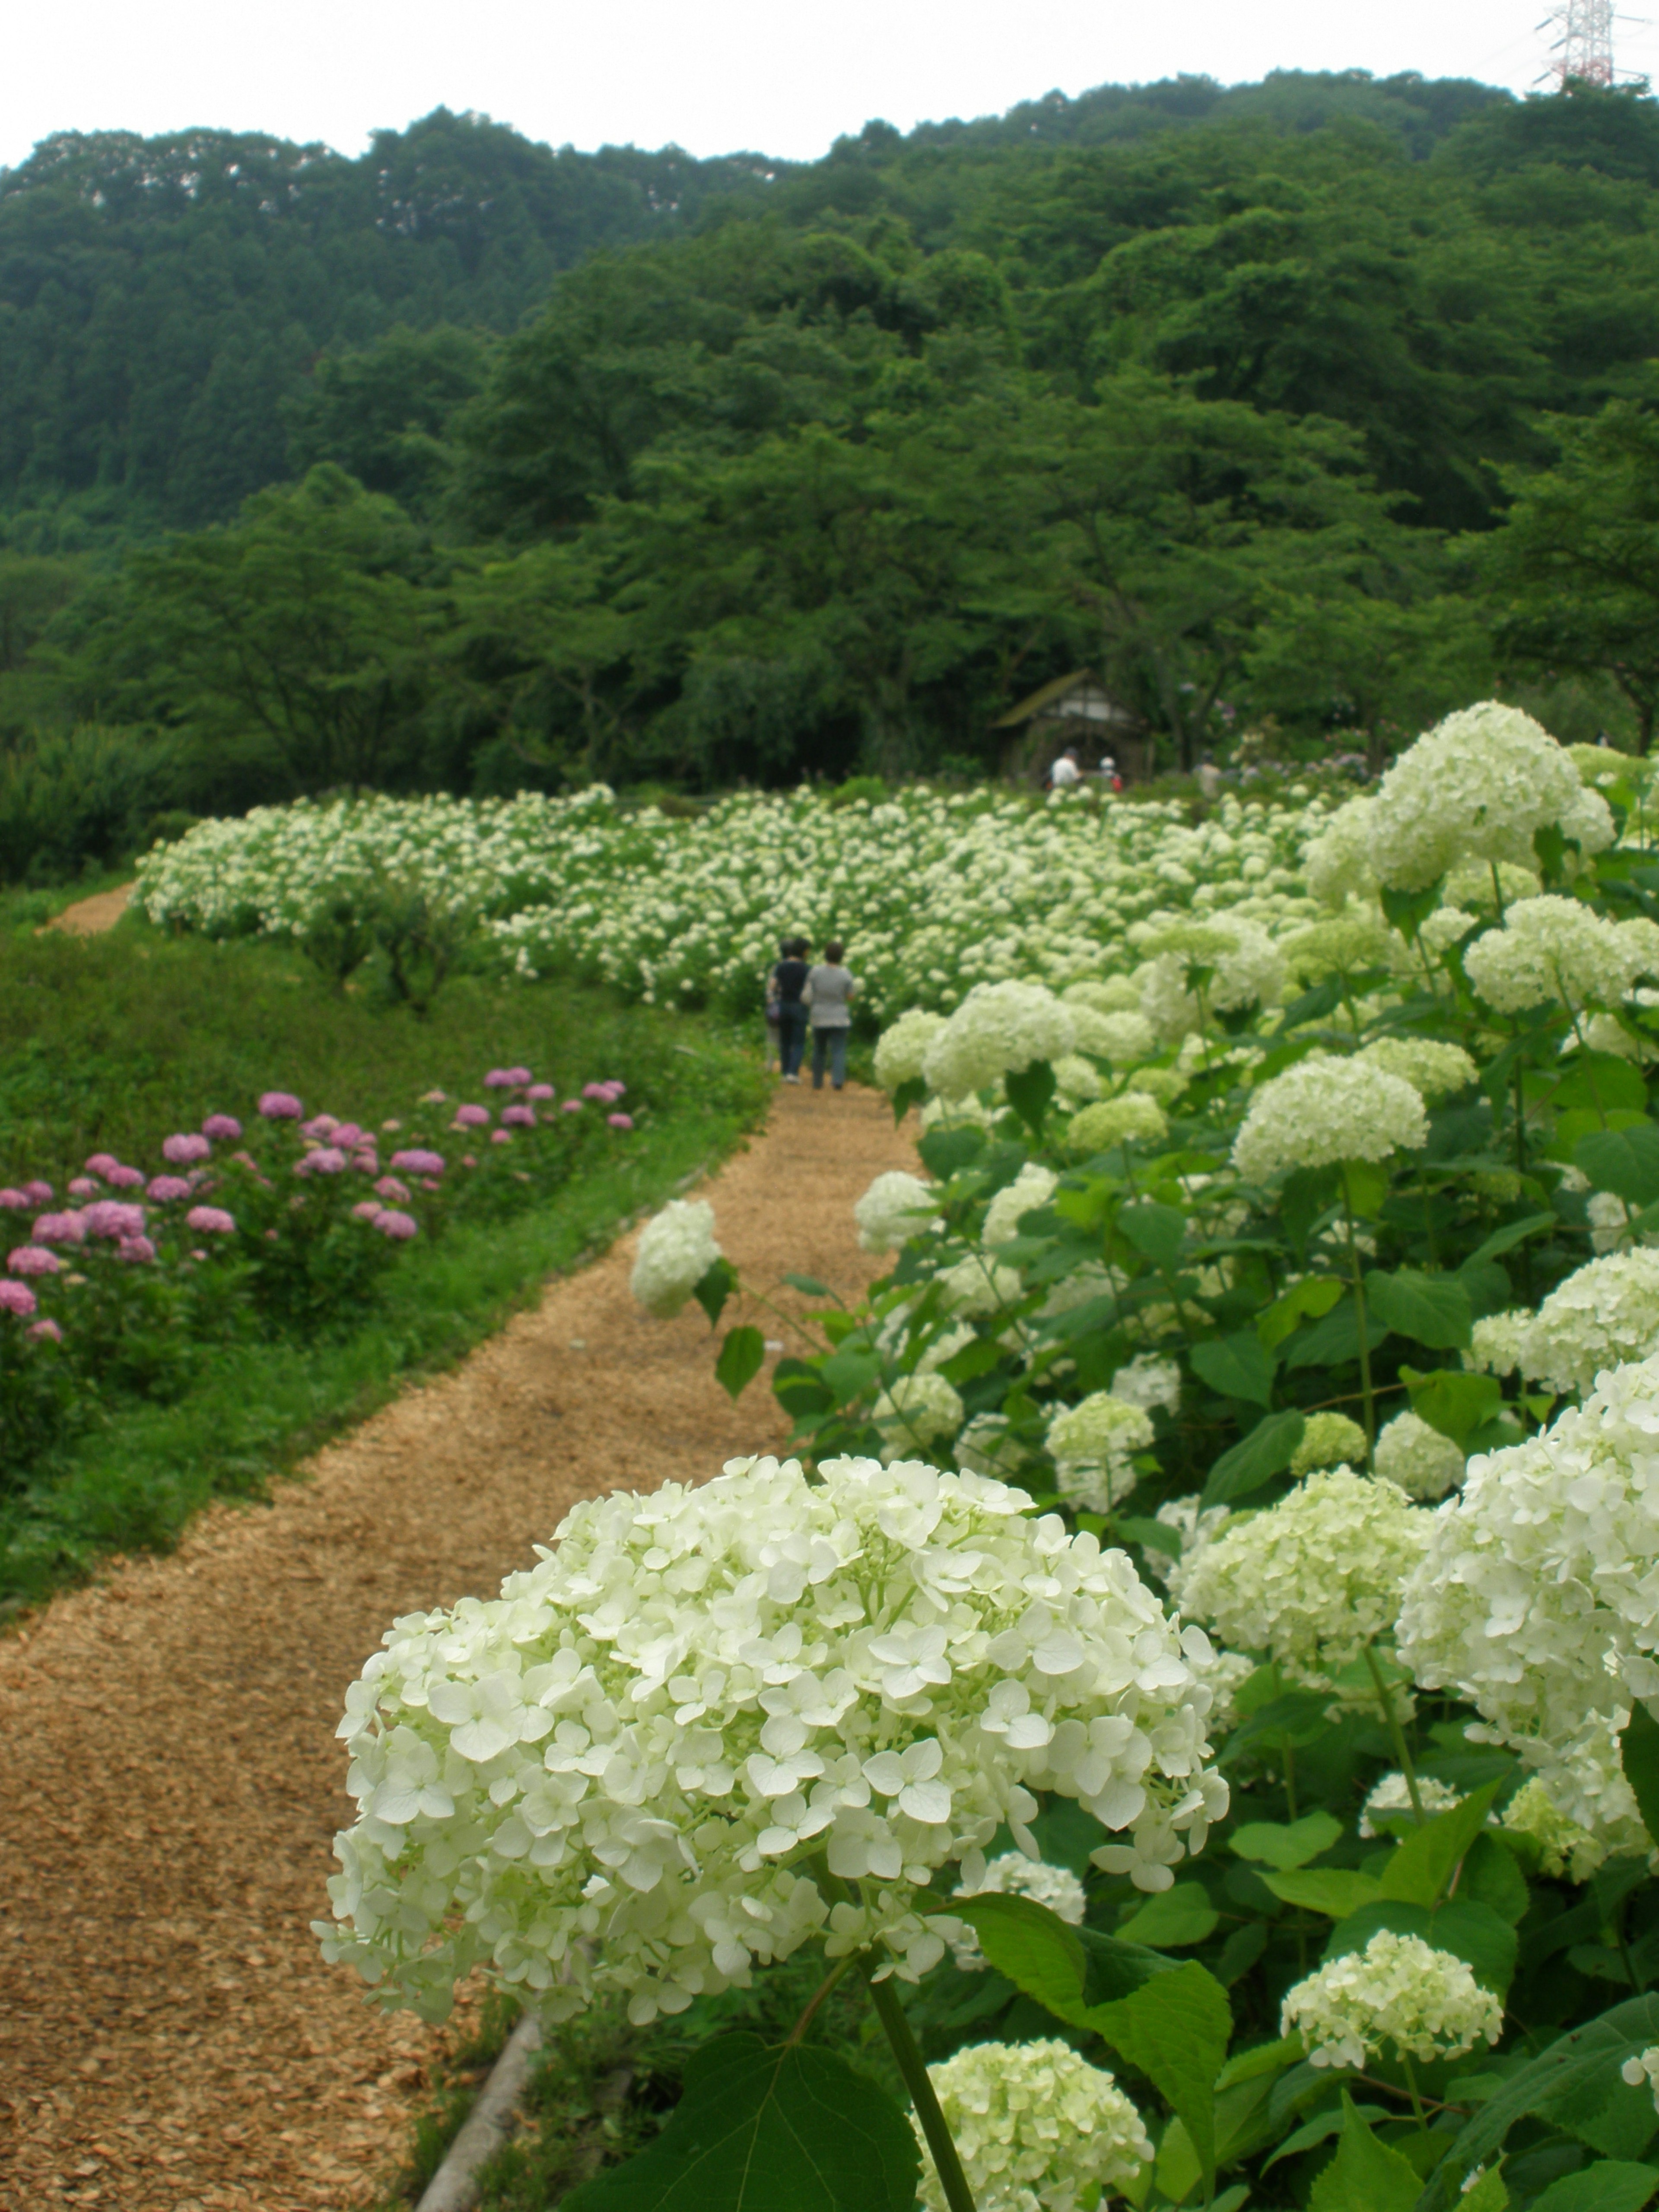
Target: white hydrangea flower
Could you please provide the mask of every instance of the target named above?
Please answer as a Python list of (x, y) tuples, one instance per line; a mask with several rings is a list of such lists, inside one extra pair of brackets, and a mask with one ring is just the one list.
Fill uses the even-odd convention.
[(1394, 1486), (1340, 1468), (1316, 1472), (1273, 1508), (1236, 1518), (1182, 1577), (1179, 1602), (1183, 1613), (1207, 1623), (1227, 1647), (1271, 1657), (1292, 1680), (1319, 1689), (1360, 1656), (1367, 1644), (1394, 1628), (1403, 1585), (1428, 1545), (1432, 1516)]
[(1137, 1480), (1132, 1455), (1152, 1447), (1156, 1435), (1147, 1413), (1140, 1407), (1102, 1390), (1057, 1413), (1049, 1422), (1044, 1442), (1055, 1462), (1057, 1484), (1061, 1495), (1096, 1511), (1106, 1512), (1133, 1489)]
[(1348, 1418), (1334, 1412), (1315, 1413), (1307, 1417), (1301, 1443), (1297, 1446), (1291, 1463), (1290, 1473), (1297, 1480), (1316, 1470), (1364, 1461), (1368, 1448), (1364, 1430)]
[(1525, 1333), (1535, 1317), (1528, 1309), (1514, 1309), (1495, 1315), (1485, 1316), (1474, 1322), (1470, 1346), (1462, 1355), (1463, 1364), (1468, 1371), (1490, 1373), (1502, 1377), (1516, 1372), (1520, 1364)]
[(1298, 1168), (1311, 1168), (1347, 1161), (1382, 1161), (1397, 1150), (1421, 1149), (1429, 1133), (1422, 1097), (1409, 1083), (1367, 1061), (1314, 1053), (1262, 1085), (1256, 1091), (1234, 1144), (1233, 1159), (1240, 1173), (1253, 1182), (1264, 1182)]
[(1421, 1037), (1393, 1036), (1376, 1039), (1361, 1048), (1355, 1058), (1382, 1068), (1410, 1084), (1427, 1101), (1460, 1091), (1475, 1080), (1479, 1070), (1472, 1056), (1458, 1045)]
[(1401, 757), (1382, 778), (1366, 824), (1369, 835), (1366, 857), (1380, 882), (1401, 890), (1425, 889), (1462, 860), (1506, 861), (1529, 867), (1534, 861), (1534, 834), (1571, 808), (1582, 790), (1578, 772), (1570, 756), (1540, 725), (1519, 710), (1490, 701), (1449, 716)]
[(922, 1057), (922, 1074), (932, 1090), (942, 1097), (955, 1098), (977, 1092), (1003, 1076), (1042, 1060), (1052, 1062), (1069, 1054), (1075, 1048), (1075, 1027), (1071, 1011), (1044, 986), (1033, 982), (1006, 981), (975, 985), (927, 1045)]
[(1400, 1615), (1400, 1655), (1425, 1687), (1449, 1686), (1479, 1710), (1484, 1737), (1515, 1749), (1538, 1773), (1557, 1809), (1599, 1838), (1624, 1837), (1636, 1848), (1641, 1831), (1614, 1741), (1635, 1698), (1659, 1696), (1659, 1359), (1604, 1371), (1583, 1407), (1568, 1406), (1541, 1434), (1470, 1462), (1462, 1492), (1433, 1515), (1431, 1544), (1407, 1585)]
[(877, 1176), (853, 1208), (861, 1249), (874, 1253), (893, 1252), (928, 1227), (929, 1217), (939, 1209), (939, 1194), (927, 1183), (902, 1170), (889, 1170)]
[(1172, 1417), (1179, 1413), (1182, 1388), (1180, 1369), (1175, 1361), (1150, 1354), (1140, 1354), (1114, 1373), (1108, 1386), (1111, 1395), (1150, 1413), (1160, 1407)]
[(1652, 2091), (1656, 2109), (1659, 2111), (1659, 2046), (1649, 2046), (1638, 2056), (1627, 2059), (1621, 2067), (1621, 2077), (1629, 2086), (1640, 2087), (1645, 2084)]
[(1300, 981), (1310, 983), (1326, 975), (1393, 966), (1405, 948), (1376, 906), (1351, 903), (1340, 913), (1281, 935), (1277, 941), (1288, 969)]
[(1060, 995), (1068, 1007), (1086, 1007), (1106, 1016), (1139, 1011), (1139, 993), (1125, 975), (1079, 980), (1066, 985)]
[(1256, 1662), (1249, 1655), (1225, 1650), (1213, 1645), (1197, 1626), (1188, 1626), (1182, 1632), (1182, 1650), (1199, 1680), (1209, 1688), (1213, 1700), (1207, 1722), (1212, 1741), (1219, 1739), (1237, 1725), (1237, 1692), (1256, 1670)]
[(1478, 938), (1463, 954), (1464, 969), (1475, 989), (1498, 1012), (1513, 1012), (1556, 1000), (1577, 1011), (1589, 1004), (1609, 1005), (1622, 1000), (1635, 978), (1632, 944), (1617, 927), (1575, 898), (1545, 894), (1508, 909), (1503, 926)]
[[(912, 1980), (943, 1956), (943, 1940), (913, 1908), (916, 1888), (948, 1867), (971, 1887), (1000, 1825), (1027, 1849), (1039, 1790), (1073, 1798), (1121, 1837), (1150, 1889), (1169, 1886), (1170, 1858), (1200, 1848), (1228, 1802), (1205, 1735), (1210, 1695), (1184, 1657), (1176, 1629), (1127, 1561), (1002, 1485), (920, 1465), (831, 1460), (810, 1483), (798, 1463), (732, 1461), (720, 1479), (584, 1500), (532, 1570), (508, 1577), (498, 1598), (401, 1618), (349, 1692), (344, 1723), (359, 1820), (336, 1844), (343, 1870), (330, 1884), (337, 1927), (319, 1925), (326, 1956), (356, 1965), (385, 2002), (445, 2017), (455, 1981), (478, 1966), (561, 2019), (605, 1990), (624, 1992), (637, 2025), (750, 1978), (752, 1967), (822, 1938), (833, 1958), (879, 1942), (896, 1971)], [(835, 1875), (862, 1885), (860, 1903), (827, 1904), (809, 1872), (820, 1851)]]
[(1018, 1234), (1020, 1216), (1047, 1206), (1059, 1185), (1058, 1175), (1036, 1163), (1027, 1161), (1014, 1181), (995, 1194), (989, 1205), (981, 1232), (981, 1243), (989, 1248), (1012, 1242)]
[(1066, 998), (1074, 1021), (1076, 1050), (1117, 1066), (1129, 1065), (1152, 1055), (1157, 1042), (1152, 1026), (1138, 1009), (1102, 1012), (1086, 1005), (1072, 1004), (1069, 993)]
[[(983, 1879), (971, 1890), (959, 1885), (956, 1895), (1013, 1894), (1031, 1898), (1071, 1925), (1081, 1925), (1087, 1905), (1083, 1882), (1069, 1869), (1015, 1852), (1000, 1855), (986, 1866)], [(963, 1972), (985, 1972), (987, 1963), (975, 1931), (967, 1923), (959, 1923), (960, 1933), (950, 1938), (955, 1965)]]
[(1307, 848), (1303, 868), (1310, 895), (1322, 905), (1342, 908), (1351, 895), (1362, 898), (1376, 897), (1377, 884), (1370, 863), (1376, 797), (1362, 796), (1351, 799), (1337, 811)]
[[(1388, 1828), (1379, 1830), (1376, 1822), (1414, 1820), (1415, 1814), (1406, 1775), (1397, 1771), (1383, 1776), (1366, 1796), (1358, 1825), (1358, 1835), (1367, 1841), (1394, 1832)], [(1420, 1774), (1417, 1778), (1419, 1797), (1425, 1814), (1431, 1817), (1462, 1803), (1463, 1795), (1437, 1778)]]
[(1440, 958), (1478, 926), (1479, 916), (1454, 905), (1444, 905), (1426, 917), (1419, 927), (1418, 940), (1433, 958)]
[(890, 1096), (906, 1083), (921, 1079), (925, 1053), (945, 1024), (944, 1015), (913, 1007), (900, 1015), (897, 1020), (880, 1034), (874, 1053), (874, 1073), (877, 1084)]
[(1382, 1428), (1376, 1437), (1373, 1466), (1377, 1477), (1395, 1483), (1409, 1496), (1422, 1502), (1437, 1499), (1462, 1480), (1466, 1458), (1456, 1444), (1410, 1410), (1400, 1413)]
[[(1140, 991), (1140, 1010), (1164, 1045), (1171, 1046), (1205, 1024), (1206, 1017), (1259, 1005), (1277, 1004), (1284, 993), (1285, 963), (1275, 940), (1259, 927), (1236, 915), (1205, 921), (1155, 917), (1129, 931), (1130, 944), (1146, 956), (1133, 975)], [(1194, 969), (1206, 970), (1208, 978), (1195, 989), (1191, 987)]]
[[(1659, 1253), (1638, 1248), (1591, 1260), (1558, 1285), (1518, 1332), (1517, 1364), (1525, 1377), (1543, 1382), (1558, 1393), (1581, 1392), (1589, 1388), (1602, 1370), (1629, 1361), (1644, 1359), (1659, 1348)], [(1494, 1353), (1508, 1340), (1500, 1330), (1476, 1339), (1470, 1348)]]
[(927, 1453), (933, 1445), (953, 1438), (964, 1420), (964, 1408), (958, 1393), (939, 1373), (920, 1371), (896, 1378), (877, 1400), (871, 1416), (894, 1457), (903, 1458)]
[(647, 1224), (641, 1237), (629, 1284), (633, 1297), (658, 1318), (670, 1318), (682, 1310), (708, 1269), (723, 1255), (714, 1236), (714, 1213), (709, 1201), (672, 1200)]
[(1085, 1107), (1068, 1124), (1066, 1135), (1066, 1148), (1076, 1157), (1087, 1157), (1132, 1141), (1157, 1143), (1167, 1134), (1168, 1121), (1157, 1099), (1143, 1092), (1132, 1091), (1114, 1098), (1102, 1100)]
[[(979, 2212), (1087, 2212), (1133, 2180), (1152, 2157), (1152, 2145), (1137, 2112), (1109, 2073), (1091, 2066), (1057, 2038), (1017, 2044), (988, 2043), (969, 2045), (927, 2070)], [(927, 2212), (946, 2212), (946, 2199), (920, 2128), (914, 2121), (923, 2157), (919, 2199)]]
[(1000, 1481), (1012, 1481), (1030, 1456), (1013, 1436), (1008, 1418), (1000, 1413), (987, 1413), (975, 1416), (963, 1428), (956, 1441), (953, 1455), (959, 1468)]
[(1502, 1815), (1502, 1825), (1511, 1832), (1533, 1840), (1539, 1847), (1540, 1869), (1547, 1876), (1559, 1877), (1565, 1874), (1575, 1883), (1587, 1882), (1607, 1857), (1607, 1847), (1598, 1837), (1557, 1809), (1540, 1778), (1534, 1775), (1516, 1793)]
[(1074, 1053), (1054, 1063), (1057, 1096), (1062, 1108), (1073, 1108), (1095, 1101), (1100, 1097), (1103, 1087), (1101, 1077), (1091, 1061)]
[(972, 1318), (988, 1318), (1021, 1300), (1024, 1287), (1017, 1270), (975, 1253), (940, 1272), (936, 1279), (947, 1310)]
[(1583, 787), (1560, 815), (1558, 824), (1565, 839), (1578, 843), (1583, 858), (1588, 859), (1613, 846), (1618, 834), (1610, 808), (1599, 792)]
[(1425, 2061), (1462, 2056), (1481, 2041), (1495, 2045), (1502, 2033), (1503, 2008), (1498, 1998), (1479, 1984), (1465, 1961), (1414, 1936), (1379, 1930), (1364, 1949), (1328, 1961), (1288, 1991), (1281, 2008), (1281, 2034), (1301, 2033), (1311, 2065), (1358, 2069), (1388, 2045), (1407, 2057)]
[(1232, 1518), (1231, 1509), (1224, 1504), (1202, 1509), (1199, 1492), (1160, 1504), (1154, 1517), (1179, 1535), (1182, 1547), (1176, 1556), (1149, 1546), (1144, 1552), (1148, 1567), (1169, 1588), (1171, 1603), (1182, 1611), (1182, 1592), (1193, 1568)]
[(1542, 880), (1536, 868), (1506, 861), (1472, 860), (1455, 866), (1448, 875), (1442, 894), (1442, 904), (1455, 908), (1474, 908), (1483, 917), (1489, 913), (1496, 916), (1500, 902), (1508, 908), (1543, 895)]
[(1625, 1200), (1610, 1192), (1595, 1192), (1587, 1200), (1587, 1217), (1590, 1225), (1592, 1249), (1599, 1255), (1613, 1251), (1634, 1240), (1650, 1245), (1656, 1240), (1652, 1230), (1632, 1233), (1631, 1209)]

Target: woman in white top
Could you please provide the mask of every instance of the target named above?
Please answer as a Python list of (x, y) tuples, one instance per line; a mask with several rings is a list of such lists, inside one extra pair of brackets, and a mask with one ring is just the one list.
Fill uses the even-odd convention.
[(808, 1006), (813, 1042), (812, 1088), (821, 1091), (827, 1060), (833, 1090), (839, 1091), (845, 1083), (847, 1041), (850, 1024), (850, 1003), (862, 985), (842, 963), (845, 947), (833, 939), (825, 945), (823, 962), (811, 967), (801, 994)]

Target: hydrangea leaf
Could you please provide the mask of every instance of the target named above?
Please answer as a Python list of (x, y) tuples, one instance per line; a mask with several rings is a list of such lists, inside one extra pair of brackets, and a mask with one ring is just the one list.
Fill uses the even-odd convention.
[(1403, 1364), (1400, 1371), (1411, 1397), (1412, 1410), (1431, 1427), (1465, 1449), (1468, 1438), (1498, 1415), (1504, 1403), (1502, 1387), (1495, 1377), (1453, 1369), (1422, 1372)]
[(1244, 1330), (1227, 1337), (1207, 1340), (1192, 1346), (1189, 1356), (1194, 1370), (1220, 1395), (1261, 1405), (1264, 1409), (1270, 1406), (1275, 1360), (1263, 1348), (1255, 1330)]
[(1650, 1122), (1640, 1127), (1618, 1130), (1598, 1130), (1581, 1137), (1574, 1148), (1573, 1161), (1596, 1189), (1609, 1191), (1632, 1204), (1644, 1207), (1659, 1200), (1659, 1127)]
[(1015, 1894), (991, 1893), (941, 1901), (929, 1909), (951, 1914), (973, 1926), (989, 1966), (1059, 2018), (1077, 2027), (1089, 2025), (1091, 2006), (1131, 1994), (1153, 1975), (1176, 1971), (1172, 1964), (1151, 1949), (1094, 1931), (1073, 1928), (1036, 1899)]
[(1116, 1230), (1134, 1248), (1164, 1272), (1172, 1272), (1180, 1264), (1185, 1237), (1186, 1216), (1177, 1208), (1146, 1201), (1120, 1209), (1115, 1224)]
[(1645, 1118), (1648, 1103), (1646, 1084), (1640, 1068), (1615, 1053), (1580, 1051), (1568, 1062), (1551, 1102), (1559, 1107), (1580, 1106), (1600, 1111), (1619, 1109), (1633, 1110)]
[(1206, 2191), (1213, 2193), (1216, 2153), (1214, 2083), (1224, 2060), (1233, 2023), (1224, 1990), (1202, 1966), (1189, 1961), (1115, 2003), (1092, 2007), (1086, 2021), (1129, 2063), (1147, 2075), (1185, 2125), (1199, 2159)]
[(1469, 1345), (1474, 1319), (1468, 1290), (1454, 1275), (1433, 1275), (1412, 1269), (1400, 1269), (1389, 1273), (1371, 1270), (1365, 1277), (1366, 1300), (1370, 1310), (1395, 1333), (1433, 1349), (1458, 1349)]
[(782, 1279), (802, 1294), (808, 1297), (833, 1298), (836, 1296), (830, 1287), (816, 1277), (793, 1273), (786, 1273)]
[(1270, 1414), (1213, 1464), (1202, 1496), (1202, 1506), (1236, 1502), (1254, 1493), (1289, 1467), (1305, 1430), (1305, 1416), (1293, 1410)]
[(1009, 1103), (1036, 1137), (1040, 1135), (1045, 1115), (1055, 1095), (1057, 1085), (1053, 1066), (1047, 1060), (1039, 1060), (1019, 1070), (1010, 1070), (1004, 1076), (1004, 1086)]
[(912, 2212), (921, 2165), (908, 2119), (877, 2084), (834, 2052), (815, 2045), (768, 2048), (754, 2035), (736, 2034), (702, 2046), (685, 2068), (684, 2094), (659, 2134), (638, 2155), (562, 2198), (567, 2212)]
[(708, 1316), (711, 1328), (718, 1324), (720, 1316), (726, 1302), (738, 1288), (737, 1273), (727, 1258), (720, 1257), (713, 1262), (694, 1287), (692, 1295)]
[(1418, 2174), (1407, 2159), (1378, 2140), (1345, 2091), (1342, 2098), (1343, 2124), (1336, 2156), (1316, 2180), (1310, 2202), (1311, 2212), (1414, 2212), (1421, 2189)]
[(1328, 1869), (1286, 1872), (1262, 1876), (1267, 1887), (1283, 1902), (1341, 1921), (1376, 1901), (1379, 1893), (1376, 1879), (1355, 1869)]
[(1485, 1824), (1486, 1815), (1502, 1784), (1496, 1780), (1466, 1796), (1459, 1804), (1431, 1818), (1407, 1838), (1389, 1858), (1380, 1876), (1381, 1896), (1431, 1906), (1445, 1893), (1455, 1869)]
[(723, 1341), (715, 1368), (716, 1378), (734, 1401), (761, 1370), (765, 1358), (765, 1343), (759, 1328), (746, 1324), (729, 1330)]
[(920, 1139), (916, 1150), (932, 1175), (940, 1182), (948, 1182), (951, 1176), (975, 1160), (986, 1146), (985, 1132), (976, 1126), (931, 1129)]
[[(1295, 2130), (1275, 2150), (1260, 2169), (1264, 2175), (1280, 2160), (1324, 2142), (1343, 2128), (1347, 2116), (1340, 2108), (1320, 2115)], [(1367, 2124), (1395, 2117), (1387, 2108), (1373, 2104), (1363, 2104), (1352, 2108)]]
[(927, 1097), (927, 1085), (923, 1079), (917, 1077), (908, 1079), (898, 1086), (892, 1095), (891, 1101), (895, 1126), (900, 1125), (911, 1109), (923, 1103)]
[[(1287, 1369), (1326, 1368), (1358, 1358), (1359, 1336), (1357, 1307), (1350, 1292), (1322, 1320), (1293, 1340), (1285, 1361)], [(1388, 1333), (1388, 1324), (1375, 1313), (1368, 1313), (1366, 1328), (1368, 1347), (1374, 1350)]]
[(1346, 1285), (1337, 1276), (1310, 1276), (1294, 1285), (1259, 1317), (1256, 1325), (1257, 1337), (1264, 1351), (1272, 1352), (1304, 1319), (1321, 1319), (1342, 1298)]
[(1118, 1927), (1119, 1940), (1162, 1948), (1180, 1948), (1204, 1942), (1218, 1926), (1219, 1915), (1201, 1883), (1180, 1882), (1149, 1899)]
[(1340, 1823), (1328, 1813), (1317, 1810), (1291, 1824), (1250, 1822), (1237, 1829), (1228, 1840), (1236, 1856), (1267, 1864), (1284, 1873), (1301, 1868), (1336, 1843), (1343, 1833)]
[(1620, 1739), (1620, 1755), (1623, 1771), (1636, 1797), (1642, 1819), (1650, 1838), (1659, 1838), (1659, 1726), (1645, 1705), (1638, 1702), (1633, 1705), (1630, 1720)]
[[(1620, 2160), (1599, 2160), (1589, 2167), (1555, 2181), (1532, 2202), (1531, 2212), (1642, 2212), (1659, 2190), (1659, 2170), (1650, 2166)], [(1464, 2209), (1471, 2200), (1464, 2198)]]

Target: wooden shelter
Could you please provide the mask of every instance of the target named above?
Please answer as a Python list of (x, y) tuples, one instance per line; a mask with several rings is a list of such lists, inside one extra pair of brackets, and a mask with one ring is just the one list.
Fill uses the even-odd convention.
[(1002, 758), (1002, 773), (1016, 780), (1040, 780), (1055, 757), (1074, 744), (1085, 775), (1097, 769), (1103, 755), (1110, 755), (1125, 782), (1146, 780), (1152, 773), (1154, 748), (1142, 720), (1116, 698), (1091, 671), (1085, 669), (1053, 680), (1024, 699), (994, 723), (993, 727), (1010, 733)]

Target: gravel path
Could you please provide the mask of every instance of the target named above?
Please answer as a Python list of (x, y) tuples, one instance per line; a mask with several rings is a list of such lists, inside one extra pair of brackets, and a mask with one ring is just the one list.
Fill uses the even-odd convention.
[[(726, 1457), (778, 1445), (787, 1425), (763, 1382), (734, 1409), (714, 1382), (708, 1328), (696, 1307), (670, 1323), (650, 1322), (628, 1297), (631, 1235), (440, 1381), (410, 1391), (312, 1464), (310, 1480), (282, 1484), (270, 1508), (211, 1508), (173, 1557), (118, 1564), (99, 1586), (61, 1599), (0, 1646), (0, 2203), (11, 2212), (72, 2203), (126, 2212), (334, 2212), (370, 2203), (400, 2153), (440, 2036), (407, 2018), (372, 2014), (349, 1975), (321, 1965), (307, 1923), (325, 1911), (333, 1833), (351, 1814), (333, 1730), (343, 1688), (395, 1615), (494, 1589), (582, 1495), (714, 1473)], [(879, 1096), (849, 1089), (840, 1096), (781, 1090), (766, 1131), (707, 1186), (726, 1252), (763, 1288), (792, 1268), (854, 1292), (878, 1266), (856, 1249), (849, 1207), (875, 1173), (914, 1161)]]
[(74, 934), (96, 934), (112, 928), (125, 913), (137, 884), (131, 883), (70, 904), (44, 925), (45, 928), (59, 930)]

